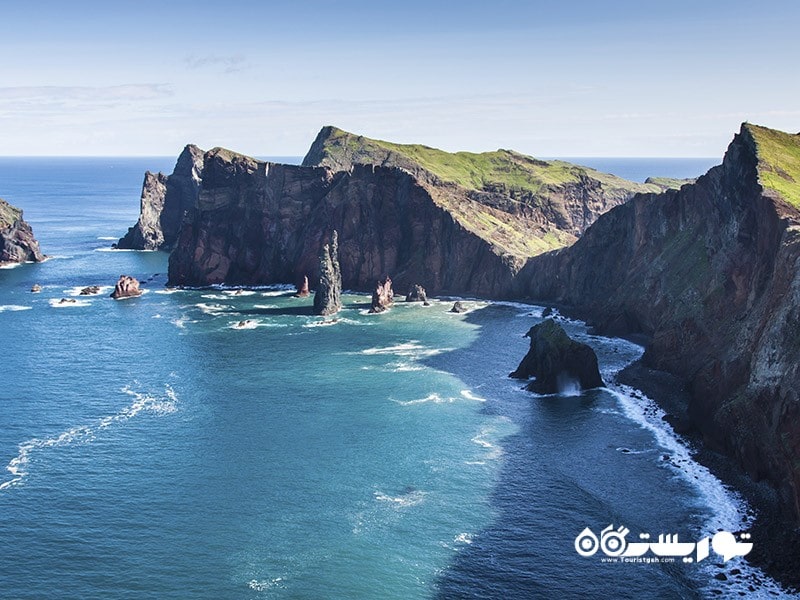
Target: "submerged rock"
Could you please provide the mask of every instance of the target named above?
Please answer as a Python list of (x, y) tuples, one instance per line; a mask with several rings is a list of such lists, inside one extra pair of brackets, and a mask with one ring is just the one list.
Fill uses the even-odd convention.
[(297, 287), (297, 290), (293, 297), (302, 298), (310, 296), (309, 283), (308, 276), (304, 276), (302, 284)]
[(31, 288), (30, 292), (31, 291), (33, 293), (39, 293), (43, 290), (42, 289), (41, 285), (37, 284), (34, 284)]
[(325, 316), (337, 313), (342, 308), (341, 299), (342, 281), (338, 253), (338, 233), (334, 229), (330, 244), (325, 244), (320, 255), (319, 264), (320, 279), (314, 296), (314, 314)]
[(460, 301), (456, 301), (453, 305), (449, 312), (454, 313), (464, 313), (468, 310), (465, 305), (461, 302)]
[(125, 275), (121, 275), (115, 286), (114, 290), (110, 296), (115, 299), (119, 299), (139, 296), (143, 293), (139, 288), (139, 281), (133, 277)]
[(393, 303), (394, 293), (392, 287), (392, 279), (387, 275), (378, 281), (372, 295), (371, 306), (369, 312), (372, 313), (378, 313), (385, 312)]
[(418, 284), (414, 284), (409, 292), (406, 297), (406, 302), (423, 302), (427, 306), (430, 304), (427, 299), (426, 290), (422, 286)]
[(560, 325), (550, 318), (531, 328), (525, 335), (531, 339), (530, 349), (516, 370), (509, 377), (524, 379), (535, 377), (527, 386), (528, 390), (543, 394), (557, 393), (571, 383), (576, 382), (580, 389), (588, 389), (605, 386), (598, 369), (597, 357), (591, 347), (571, 339)]

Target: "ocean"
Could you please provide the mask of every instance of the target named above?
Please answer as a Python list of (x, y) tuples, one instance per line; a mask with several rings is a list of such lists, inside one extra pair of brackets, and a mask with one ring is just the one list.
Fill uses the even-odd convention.
[[(507, 377), (528, 349), (524, 333), (541, 319), (542, 307), (466, 299), (467, 314), (448, 313), (453, 299), (435, 299), (430, 307), (400, 303), (383, 315), (367, 315), (368, 296), (349, 293), (335, 324), (302, 313), (309, 300), (293, 298), (285, 287), (167, 291), (165, 253), (110, 251), (110, 244), (135, 223), (144, 170), (172, 171), (174, 158), (0, 158), (0, 196), (23, 209), (49, 261), (0, 270), (0, 332), (3, 348), (0, 423), (0, 595), (5, 598), (420, 599), (427, 598), (669, 598), (771, 596), (781, 589), (738, 556), (724, 563), (715, 553), (702, 562), (610, 562), (576, 552), (576, 540), (587, 526), (597, 535), (608, 525), (630, 529), (629, 542), (641, 533), (674, 534), (693, 543), (718, 531), (746, 529), (749, 513), (741, 499), (692, 460), (688, 447), (664, 424), (660, 410), (639, 392), (613, 383), (614, 373), (641, 355), (642, 349), (628, 341), (591, 336), (582, 322), (560, 319), (570, 334), (596, 348), (608, 389), (538, 397)], [(680, 168), (657, 160), (604, 159), (617, 175), (699, 176), (712, 162), (699, 159)], [(107, 296), (122, 273), (140, 278), (147, 293), (138, 298), (115, 302)], [(99, 296), (78, 296), (80, 288), (101, 285)]]

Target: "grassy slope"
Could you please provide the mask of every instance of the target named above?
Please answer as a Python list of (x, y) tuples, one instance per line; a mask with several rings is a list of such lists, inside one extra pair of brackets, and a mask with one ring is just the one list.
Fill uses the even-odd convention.
[[(468, 190), (496, 193), (508, 198), (509, 202), (536, 205), (548, 204), (567, 186), (580, 184), (585, 177), (598, 181), (607, 195), (622, 198), (636, 192), (661, 192), (666, 186), (656, 184), (639, 184), (608, 174), (562, 161), (543, 161), (508, 150), (480, 153), (463, 152), (451, 153), (419, 144), (398, 144), (359, 136), (331, 127), (318, 160), (335, 168), (345, 168), (353, 162), (400, 167), (413, 173), (426, 172), (445, 182), (453, 183)], [(463, 226), (484, 238), (492, 241), (500, 250), (518, 257), (528, 257), (569, 245), (577, 239), (571, 234), (551, 226), (526, 224), (518, 217), (439, 187), (430, 189), (435, 200), (453, 214)]]
[(790, 204), (796, 208), (800, 209), (800, 135), (795, 135), (751, 124), (744, 125), (756, 142), (760, 183), (763, 187), (776, 191)]
[(0, 198), (0, 229), (5, 229), (10, 227), (15, 222), (21, 218), (22, 212), (18, 209), (12, 206)]
[(451, 153), (419, 144), (400, 144), (367, 138), (334, 128), (326, 144), (327, 154), (331, 156), (342, 150), (356, 160), (371, 161), (404, 162), (392, 153), (405, 158), (445, 181), (452, 182), (471, 190), (504, 189), (508, 191), (539, 193), (547, 186), (557, 186), (569, 183), (579, 183), (582, 175), (598, 180), (608, 191), (658, 192), (663, 189), (660, 185), (639, 184), (608, 174), (562, 161), (543, 161), (509, 150), (479, 153), (463, 152)]

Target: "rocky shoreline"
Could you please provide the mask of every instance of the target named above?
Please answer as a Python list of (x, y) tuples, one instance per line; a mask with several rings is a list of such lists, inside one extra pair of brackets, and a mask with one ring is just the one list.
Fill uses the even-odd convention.
[(686, 383), (679, 378), (666, 372), (648, 368), (640, 359), (622, 370), (616, 377), (617, 382), (640, 390), (666, 413), (665, 420), (689, 445), (695, 461), (707, 468), (724, 484), (739, 493), (755, 513), (752, 525), (747, 529), (752, 535), (753, 549), (745, 558), (749, 563), (760, 568), (768, 575), (783, 585), (800, 592), (800, 555), (796, 552), (800, 544), (800, 533), (795, 524), (782, 513), (780, 498), (774, 489), (765, 482), (757, 482), (750, 478), (732, 458), (716, 452), (703, 443), (702, 435), (692, 423), (688, 413), (691, 397)]

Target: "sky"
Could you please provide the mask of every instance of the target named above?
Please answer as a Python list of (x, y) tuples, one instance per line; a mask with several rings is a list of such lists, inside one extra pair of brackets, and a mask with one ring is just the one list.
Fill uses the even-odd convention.
[(545, 1), (299, 0), (177, 1), (0, 0), (0, 155), (113, 155), (174, 156), (189, 142), (207, 149), (219, 145), (254, 156), (303, 156), (321, 127), (329, 124), (370, 137), (455, 150), (480, 151), (509, 148), (535, 156), (720, 157), (743, 120), (795, 133), (800, 130), (800, 4), (794, 0)]

